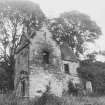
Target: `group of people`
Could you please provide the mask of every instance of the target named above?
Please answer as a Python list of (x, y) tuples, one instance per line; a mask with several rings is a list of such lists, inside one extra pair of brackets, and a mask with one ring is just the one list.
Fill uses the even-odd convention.
[(69, 86), (69, 93), (74, 96), (86, 96), (91, 94), (92, 92), (92, 85), (91, 81), (86, 81), (84, 85), (84, 86), (79, 85), (81, 84), (74, 84), (71, 82), (70, 81), (68, 88)]

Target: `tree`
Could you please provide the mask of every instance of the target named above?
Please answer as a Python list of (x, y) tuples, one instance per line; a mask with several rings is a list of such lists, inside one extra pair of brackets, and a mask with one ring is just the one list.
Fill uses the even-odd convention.
[(14, 89), (13, 88), (13, 77), (15, 66), (15, 58), (16, 50), (21, 43), (21, 36), (25, 34), (23, 33), (26, 32), (27, 36), (25, 37), (27, 37), (33, 34), (35, 35), (35, 30), (41, 29), (40, 28), (45, 18), (45, 17), (39, 6), (39, 5), (32, 3), (34, 2), (28, 1), (14, 1), (14, 0), (12, 1), (0, 2), (0, 35), (1, 33), (0, 40), (0, 48), (1, 52), (0, 57), (1, 62), (5, 62), (7, 67), (6, 67), (9, 72), (8, 73), (10, 80), (10, 88)]
[(59, 18), (54, 18), (56, 19), (51, 20), (50, 25), (50, 27), (49, 27), (52, 33), (53, 33), (53, 37), (58, 43), (66, 41), (73, 50), (76, 54), (77, 55), (79, 56), (79, 54), (83, 54), (84, 50), (85, 50), (84, 45), (85, 42), (94, 42), (94, 40), (98, 38), (101, 34), (101, 30), (99, 26), (93, 21), (91, 19), (89, 16), (84, 14), (77, 11), (71, 11), (73, 12), (69, 12), (61, 14)]
[(0, 90), (4, 88), (4, 87), (8, 88), (9, 85), (8, 82), (9, 79), (5, 69), (1, 67), (0, 68)]

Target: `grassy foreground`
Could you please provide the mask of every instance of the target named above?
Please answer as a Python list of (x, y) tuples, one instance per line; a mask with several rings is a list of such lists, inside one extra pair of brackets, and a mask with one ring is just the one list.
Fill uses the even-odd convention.
[(59, 97), (61, 98), (51, 95), (46, 95), (48, 94), (44, 95), (40, 98), (39, 99), (35, 99), (28, 101), (21, 99), (18, 98), (11, 95), (0, 95), (0, 105), (105, 105), (105, 97), (79, 97), (67, 96)]

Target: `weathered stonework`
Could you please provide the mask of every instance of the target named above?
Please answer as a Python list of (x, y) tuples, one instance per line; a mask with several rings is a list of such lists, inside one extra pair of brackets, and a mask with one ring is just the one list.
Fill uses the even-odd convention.
[[(42, 27), (43, 28), (36, 32), (36, 35), (34, 37), (30, 38), (29, 43), (25, 45), (25, 44), (22, 44), (18, 50), (17, 52), (17, 56), (16, 56), (16, 73), (15, 73), (15, 88), (16, 88), (16, 92), (18, 96), (29, 97), (31, 98), (31, 97), (39, 96), (40, 97), (46, 91), (47, 88), (46, 87), (50, 87), (49, 94), (55, 94), (56, 96), (62, 96), (62, 94), (68, 90), (68, 82), (69, 82), (69, 80), (72, 80), (73, 81), (73, 83), (79, 83), (79, 78), (78, 78), (77, 69), (79, 67), (79, 61), (69, 56), (73, 56), (69, 54), (69, 55), (67, 55), (67, 60), (66, 59), (62, 59), (62, 51), (59, 45), (53, 40), (52, 35), (50, 32), (46, 27)], [(65, 64), (68, 66), (65, 68)], [(65, 73), (65, 69), (67, 69)], [(63, 52), (63, 55), (64, 55), (64, 52)], [(67, 67), (70, 69), (67, 69)], [(68, 59), (68, 57), (70, 58)]]

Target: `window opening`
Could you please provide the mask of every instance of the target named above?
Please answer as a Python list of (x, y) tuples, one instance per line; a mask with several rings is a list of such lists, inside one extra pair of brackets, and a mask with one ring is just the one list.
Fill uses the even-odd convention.
[(64, 67), (65, 73), (69, 74), (69, 65), (68, 64), (64, 64)]

